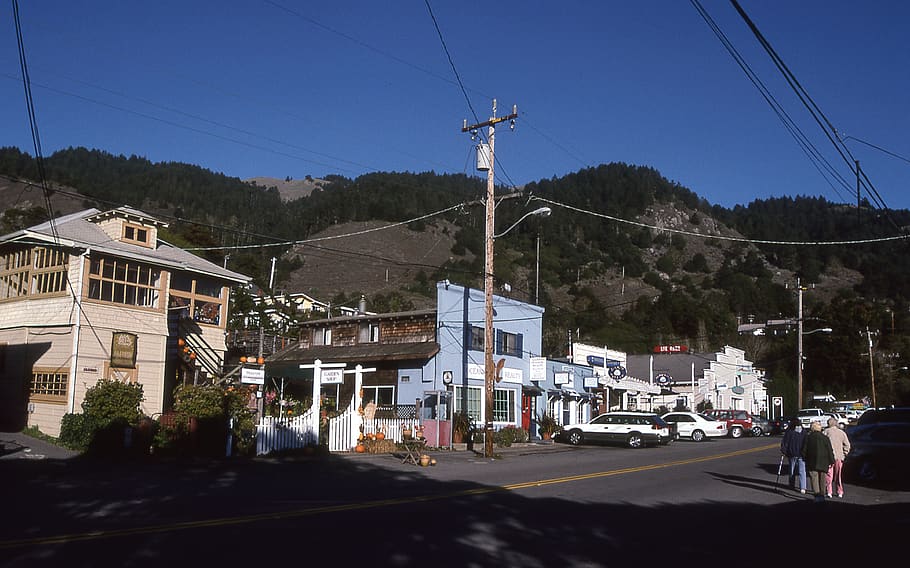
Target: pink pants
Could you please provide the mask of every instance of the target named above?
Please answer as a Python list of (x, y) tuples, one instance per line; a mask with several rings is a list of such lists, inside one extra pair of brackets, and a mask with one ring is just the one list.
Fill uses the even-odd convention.
[(842, 472), (843, 464), (843, 460), (835, 460), (835, 463), (830, 466), (826, 474), (825, 480), (826, 482), (826, 495), (843, 495)]

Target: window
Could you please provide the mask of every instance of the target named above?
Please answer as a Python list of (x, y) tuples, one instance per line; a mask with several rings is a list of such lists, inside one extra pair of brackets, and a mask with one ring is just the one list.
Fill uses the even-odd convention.
[(170, 292), (169, 309), (185, 309), (187, 316), (200, 323), (212, 325), (220, 325), (225, 302), (223, 286), (218, 281), (186, 273), (172, 273), (170, 283)]
[(516, 406), (515, 401), (515, 390), (507, 389), (494, 389), (493, 412), (493, 418), (494, 422), (515, 422), (515, 410)]
[(522, 350), (523, 336), (520, 334), (509, 333), (501, 330), (497, 330), (496, 339), (496, 353), (498, 354), (518, 357), (522, 357)]
[(484, 343), (485, 331), (483, 327), (471, 326), (470, 331), (470, 349), (477, 351), (484, 351)]
[(68, 388), (68, 372), (60, 369), (44, 368), (36, 368), (33, 369), (30, 387), (30, 400), (38, 402), (66, 403)]
[[(482, 421), (481, 403), (483, 389), (479, 387), (468, 386), (465, 393), (465, 387), (455, 386), (455, 397), (454, 406), (455, 412), (467, 412), (471, 419), (475, 421)], [(467, 400), (467, 407), (464, 406), (464, 398), (466, 394)]]
[(66, 291), (69, 256), (67, 252), (57, 249), (42, 247), (17, 248), (0, 255), (0, 300), (62, 293)]
[(331, 345), (332, 341), (332, 330), (329, 328), (318, 328), (313, 331), (313, 345), (322, 345), (327, 346)]
[(124, 223), (123, 230), (122, 240), (144, 245), (149, 245), (149, 230), (140, 226)]
[(364, 323), (360, 325), (358, 342), (363, 343), (374, 343), (379, 342), (380, 334), (380, 326), (375, 323)]
[(107, 257), (99, 257), (91, 260), (90, 264), (88, 284), (88, 298), (95, 300), (148, 308), (157, 308), (159, 303), (160, 289), (160, 270), (140, 263)]
[(374, 402), (378, 406), (390, 406), (394, 404), (394, 387), (390, 386), (363, 386), (363, 404), (364, 406), (370, 402)]

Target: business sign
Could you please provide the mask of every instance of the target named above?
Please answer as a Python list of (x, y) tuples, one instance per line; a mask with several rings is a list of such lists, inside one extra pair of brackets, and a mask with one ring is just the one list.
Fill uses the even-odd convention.
[[(523, 383), (523, 373), (520, 369), (508, 368), (501, 368), (500, 377), (502, 382), (517, 383)], [(477, 364), (468, 364), (468, 377), (474, 379), (485, 380), (484, 366)]]
[(605, 361), (605, 357), (590, 355), (586, 357), (587, 363), (592, 366), (597, 367), (605, 367), (610, 368), (617, 367), (621, 365), (621, 361), (609, 359)]
[(737, 385), (735, 386), (734, 386), (730, 389), (733, 394), (742, 395), (745, 391), (744, 387)]
[(566, 372), (555, 372), (554, 375), (554, 385), (564, 385), (569, 384), (569, 380), (570, 374)]
[(583, 378), (583, 386), (587, 388), (596, 388), (599, 383), (599, 377), (595, 375), (591, 375), (593, 376), (588, 376)]
[(618, 382), (625, 378), (627, 373), (625, 368), (621, 366), (617, 366), (609, 369), (608, 374), (617, 382)]
[(137, 353), (137, 345), (138, 335), (125, 332), (114, 332), (112, 335), (110, 366), (120, 368), (135, 368)]
[(321, 384), (343, 384), (343, 369), (321, 369)]
[(781, 407), (783, 403), (783, 398), (779, 396), (774, 396), (776, 397), (772, 397), (772, 405), (776, 407)]
[(545, 380), (546, 376), (546, 357), (530, 357), (530, 381), (538, 381)]
[(265, 370), (260, 368), (247, 368), (245, 367), (241, 369), (241, 383), (264, 385)]
[(653, 348), (654, 353), (683, 353), (688, 351), (688, 347), (684, 345), (658, 345)]
[(672, 378), (670, 374), (666, 373), (659, 373), (655, 376), (655, 380), (659, 386), (666, 386), (671, 382)]

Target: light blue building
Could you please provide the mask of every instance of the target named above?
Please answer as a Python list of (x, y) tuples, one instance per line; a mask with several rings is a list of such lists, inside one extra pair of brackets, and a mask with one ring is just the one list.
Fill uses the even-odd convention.
[[(421, 392), (413, 391), (415, 397), (423, 396), (425, 410), (424, 418), (449, 418), (452, 411), (466, 411), (478, 425), (485, 422), (484, 385), (485, 380), (484, 363), (485, 300), (483, 291), (464, 287), (444, 281), (437, 283), (437, 342), (440, 349), (421, 371)], [(493, 399), (493, 423), (496, 430), (509, 425), (527, 428), (532, 406), (531, 399), (534, 395), (529, 391), (523, 398), (523, 387), (530, 388), (530, 361), (532, 357), (539, 357), (542, 349), (542, 326), (544, 308), (510, 298), (493, 295), (493, 323), (494, 335), (493, 358), (498, 370)], [(406, 399), (405, 382), (401, 389), (401, 397)]]

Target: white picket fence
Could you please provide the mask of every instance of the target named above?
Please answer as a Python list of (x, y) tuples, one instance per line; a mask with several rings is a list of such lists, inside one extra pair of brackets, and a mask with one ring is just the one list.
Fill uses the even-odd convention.
[(304, 448), (309, 445), (314, 447), (318, 442), (312, 426), (311, 411), (302, 415), (289, 418), (280, 418), (269, 416), (263, 417), (257, 426), (256, 435), (256, 455), (264, 455), (275, 451)]
[[(318, 441), (312, 425), (311, 412), (288, 419), (264, 416), (257, 427), (257, 455), (264, 455), (277, 451), (303, 448), (309, 445), (316, 445)], [(353, 451), (356, 438), (355, 424), (360, 422), (354, 418), (359, 418), (351, 409), (337, 416), (329, 419), (326, 436), (329, 452), (348, 452)], [(364, 434), (374, 434), (382, 431), (387, 439), (393, 440), (397, 443), (402, 441), (404, 427), (414, 428), (416, 420), (397, 418), (376, 418), (372, 420), (364, 420)]]

